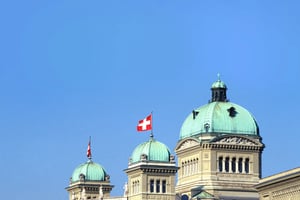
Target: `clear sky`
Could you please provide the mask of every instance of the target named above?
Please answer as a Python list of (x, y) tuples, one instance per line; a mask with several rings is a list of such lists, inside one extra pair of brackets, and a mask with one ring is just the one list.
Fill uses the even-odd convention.
[(246, 1), (201, 1), (153, 0), (149, 1), (103, 0), (80, 1), (76, 0), (53, 0), (49, 1), (33, 0), (0, 2), (0, 126), (1, 142), (0, 149), (1, 199), (66, 200), (68, 196), (65, 188), (75, 167), (87, 160), (86, 152), (89, 136), (92, 137), (93, 160), (101, 164), (111, 176), (111, 182), (115, 187), (112, 192), (112, 196), (124, 194), (122, 189), (127, 177), (123, 170), (127, 168), (128, 160), (134, 148), (149, 138), (149, 132), (136, 133), (137, 122), (153, 111), (155, 138), (169, 147), (172, 153), (179, 138), (180, 127), (187, 115), (195, 108), (207, 103), (210, 98), (210, 86), (217, 78), (217, 73), (221, 73), (221, 78), (228, 86), (228, 99), (248, 109), (257, 119), (266, 148), (263, 154), (263, 177), (300, 166), (299, 151), (300, 133), (299, 129), (300, 97), (299, 86), (300, 64), (300, 1), (252, 0)]

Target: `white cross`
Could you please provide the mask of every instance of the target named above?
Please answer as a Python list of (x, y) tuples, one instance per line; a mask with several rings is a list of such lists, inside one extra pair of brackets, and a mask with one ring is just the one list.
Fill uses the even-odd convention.
[(144, 119), (142, 120), (144, 121), (137, 126), (142, 127), (142, 130), (146, 130), (147, 125), (150, 125), (151, 124), (150, 120)]

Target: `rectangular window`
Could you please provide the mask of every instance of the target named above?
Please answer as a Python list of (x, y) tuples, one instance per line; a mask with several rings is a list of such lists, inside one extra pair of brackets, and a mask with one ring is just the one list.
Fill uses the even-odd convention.
[(154, 180), (152, 178), (150, 181), (150, 192), (154, 192)]
[(166, 193), (166, 180), (162, 180), (162, 193)]
[(160, 180), (156, 180), (156, 192), (159, 193), (160, 193)]

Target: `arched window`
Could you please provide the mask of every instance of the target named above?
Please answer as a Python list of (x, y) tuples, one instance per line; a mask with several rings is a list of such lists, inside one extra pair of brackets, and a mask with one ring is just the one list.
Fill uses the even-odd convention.
[(245, 173), (249, 173), (249, 158), (246, 158), (245, 161)]
[(192, 161), (192, 174), (195, 174), (195, 166), (196, 162), (194, 158)]
[(228, 172), (229, 172), (229, 157), (226, 157), (225, 162), (225, 171)]
[(223, 157), (219, 157), (218, 164), (219, 168), (219, 172), (222, 172), (223, 170)]
[(236, 172), (236, 159), (234, 156), (231, 161), (231, 166), (233, 174), (234, 173)]
[(132, 183), (132, 192), (134, 195), (135, 191), (135, 186), (133, 181)]
[(243, 158), (239, 158), (238, 163), (238, 172), (241, 173), (243, 172), (243, 168), (242, 170), (243, 166)]

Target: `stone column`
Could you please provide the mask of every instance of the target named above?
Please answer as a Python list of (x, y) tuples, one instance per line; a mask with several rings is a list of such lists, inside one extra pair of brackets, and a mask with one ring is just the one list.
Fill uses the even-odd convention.
[(229, 173), (232, 173), (232, 158), (229, 157), (228, 161), (229, 163), (228, 162), (229, 170), (228, 169)]
[(245, 170), (245, 159), (243, 157), (242, 164), (242, 173), (246, 173)]

